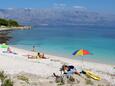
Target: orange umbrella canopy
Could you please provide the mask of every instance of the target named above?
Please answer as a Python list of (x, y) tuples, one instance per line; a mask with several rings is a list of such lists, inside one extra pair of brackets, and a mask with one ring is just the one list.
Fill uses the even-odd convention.
[(76, 50), (73, 54), (73, 55), (78, 56), (82, 56), (90, 54), (90, 52), (86, 50), (82, 49), (78, 50)]

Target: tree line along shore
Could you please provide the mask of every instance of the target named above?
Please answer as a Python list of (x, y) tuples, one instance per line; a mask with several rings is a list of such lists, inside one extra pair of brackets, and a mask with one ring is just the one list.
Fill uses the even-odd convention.
[(0, 32), (2, 30), (6, 30), (19, 29), (31, 29), (31, 26), (24, 26), (19, 24), (16, 20), (10, 19), (6, 19), (0, 18)]

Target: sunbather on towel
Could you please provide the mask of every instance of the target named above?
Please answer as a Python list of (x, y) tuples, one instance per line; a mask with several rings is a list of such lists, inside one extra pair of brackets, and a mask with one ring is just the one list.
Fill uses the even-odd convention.
[(3, 51), (3, 53), (7, 53), (18, 54), (14, 52), (13, 52), (9, 46), (7, 49), (7, 51)]
[(37, 58), (43, 59), (47, 59), (44, 55), (44, 53), (39, 53), (39, 51), (36, 57)]
[(71, 77), (73, 74), (77, 74), (80, 75), (81, 73), (85, 74), (85, 72), (83, 70), (79, 71), (72, 65), (67, 66), (69, 65), (63, 65), (61, 69), (61, 71), (65, 72), (63, 73), (67, 75), (67, 77)]
[(28, 59), (36, 59), (37, 55), (37, 53), (35, 52), (25, 55), (22, 55), (28, 57)]
[(44, 53), (41, 53), (37, 52), (39, 53), (34, 52), (34, 53), (26, 55), (22, 55), (25, 56), (26, 56), (30, 59), (46, 59), (46, 56), (45, 58)]

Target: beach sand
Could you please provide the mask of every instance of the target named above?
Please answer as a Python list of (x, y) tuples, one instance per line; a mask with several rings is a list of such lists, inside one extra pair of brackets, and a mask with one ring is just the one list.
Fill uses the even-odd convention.
[[(101, 76), (102, 80), (100, 81), (92, 80), (94, 84), (90, 85), (91, 86), (95, 86), (102, 85), (106, 86), (107, 85), (111, 86), (115, 86), (115, 72), (114, 65), (101, 64), (99, 63), (85, 61), (83, 65), (82, 62), (78, 60), (75, 60), (67, 58), (61, 57), (50, 55), (44, 55), (49, 59), (29, 59), (24, 55), (32, 55), (36, 53), (36, 52), (29, 51), (27, 50), (21, 49), (14, 47), (11, 46), (10, 48), (17, 54), (7, 53), (0, 53), (0, 70), (4, 70), (14, 81), (15, 82), (15, 86), (24, 86), (21, 84), (26, 84), (20, 81), (15, 77), (21, 74), (28, 77), (30, 80), (30, 84), (24, 85), (25, 86), (57, 86), (57, 83), (55, 83), (55, 77), (52, 77), (52, 74), (55, 73), (59, 75), (60, 75), (60, 68), (63, 64), (67, 64), (81, 67), (84, 69), (88, 69), (100, 76)], [(80, 81), (80, 82), (77, 86), (85, 86), (86, 83), (85, 83), (84, 79), (78, 76)], [(76, 86), (76, 85), (77, 84), (73, 84), (72, 86)], [(71, 86), (66, 84), (65, 86)]]

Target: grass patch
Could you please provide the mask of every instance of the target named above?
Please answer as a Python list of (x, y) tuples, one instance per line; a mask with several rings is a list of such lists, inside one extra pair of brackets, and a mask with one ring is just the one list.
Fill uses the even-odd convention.
[(28, 85), (29, 83), (29, 78), (23, 75), (20, 75), (16, 77), (18, 78), (18, 79), (23, 81), (27, 83)]
[(1, 86), (13, 86), (13, 81), (9, 78), (8, 77), (5, 73), (4, 71), (0, 71), (0, 74)]

